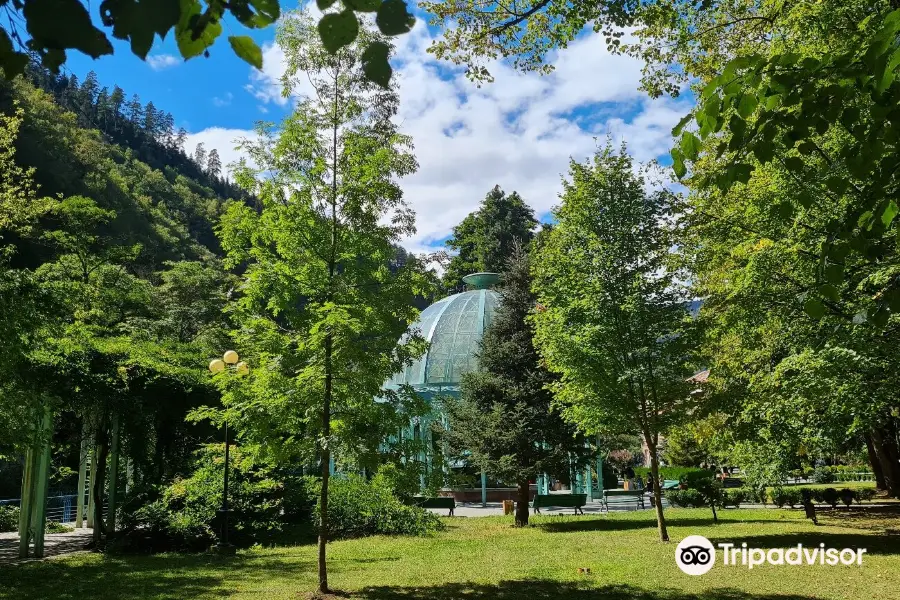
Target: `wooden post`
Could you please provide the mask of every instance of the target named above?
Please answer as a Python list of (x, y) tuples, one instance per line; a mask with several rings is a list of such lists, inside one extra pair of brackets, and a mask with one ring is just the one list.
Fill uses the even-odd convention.
[(113, 423), (108, 482), (108, 508), (106, 530), (108, 537), (115, 533), (116, 519), (116, 498), (119, 469), (119, 451), (120, 421), (119, 414), (113, 415)]

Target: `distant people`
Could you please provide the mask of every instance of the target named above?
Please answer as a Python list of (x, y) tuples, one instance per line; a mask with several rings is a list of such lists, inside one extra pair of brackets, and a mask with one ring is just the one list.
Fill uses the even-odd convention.
[(624, 477), (624, 485), (625, 489), (630, 489), (632, 482), (635, 477), (635, 473), (633, 468), (629, 464), (623, 473)]
[(645, 488), (647, 492), (648, 493), (652, 494), (653, 492), (653, 480), (652, 475), (653, 474), (649, 473), (647, 475), (646, 484)]

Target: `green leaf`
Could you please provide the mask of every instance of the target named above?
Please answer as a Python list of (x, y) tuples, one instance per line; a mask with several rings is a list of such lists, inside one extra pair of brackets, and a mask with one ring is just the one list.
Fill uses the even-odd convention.
[(808, 298), (804, 304), (804, 311), (812, 318), (818, 320), (825, 316), (826, 311), (825, 307), (821, 301), (815, 298)]
[(674, 149), (672, 153), (673, 159), (673, 169), (676, 175), (679, 180), (683, 178), (686, 174), (687, 170), (680, 152), (677, 158), (674, 153), (678, 151)]
[(392, 36), (403, 34), (409, 32), (415, 24), (415, 18), (409, 11), (405, 0), (385, 0), (378, 9), (376, 19), (376, 23), (380, 31), (385, 35)]
[(775, 212), (783, 219), (788, 220), (792, 218), (794, 213), (794, 206), (789, 202), (786, 201), (778, 203), (775, 207)]
[(834, 285), (830, 284), (824, 284), (819, 286), (818, 290), (821, 295), (826, 298), (833, 301), (838, 301), (840, 296), (838, 290)]
[(838, 196), (843, 195), (849, 187), (849, 182), (844, 178), (836, 176), (831, 176), (826, 181), (826, 187)]
[(828, 256), (833, 259), (837, 261), (843, 261), (849, 254), (850, 250), (849, 243), (841, 241), (834, 244), (829, 248), (828, 252)]
[(881, 218), (882, 223), (886, 229), (889, 228), (894, 219), (900, 211), (897, 204), (894, 200), (890, 200), (883, 212)]
[(361, 59), (363, 71), (367, 79), (385, 88), (389, 86), (390, 80), (392, 73), (392, 69), (389, 63), (389, 47), (383, 42), (373, 42), (366, 48), (362, 54)]
[(215, 41), (222, 31), (222, 24), (217, 20), (202, 19), (200, 3), (196, 0), (182, 0), (182, 11), (180, 20), (175, 29), (175, 35), (178, 47), (182, 57), (186, 59), (203, 54)]
[(333, 54), (345, 46), (349, 45), (357, 38), (359, 31), (359, 23), (355, 13), (349, 10), (345, 10), (339, 13), (327, 14), (323, 16), (318, 25), (318, 30), (323, 44), (327, 51)]
[(760, 163), (765, 164), (769, 162), (774, 158), (775, 150), (774, 146), (769, 143), (758, 143), (753, 146), (753, 154)]
[(18, 75), (23, 73), (28, 62), (28, 58), (26, 54), (15, 51), (11, 41), (5, 30), (0, 29), (0, 66), (6, 79), (11, 79)]
[(812, 154), (816, 149), (815, 144), (808, 141), (803, 141), (798, 147), (798, 151), (802, 154), (807, 156)]
[(246, 62), (260, 70), (262, 69), (263, 61), (261, 49), (250, 36), (229, 36), (228, 40), (232, 48), (237, 55)]
[(733, 165), (729, 168), (732, 172), (732, 176), (735, 181), (746, 184), (748, 182), (755, 167), (753, 165), (744, 163), (740, 163)]
[(887, 323), (890, 316), (889, 312), (885, 306), (880, 306), (872, 316), (871, 319), (872, 323), (878, 327), (884, 327)]
[(29, 44), (34, 50), (67, 49), (76, 49), (94, 58), (113, 53), (113, 47), (104, 33), (93, 25), (89, 12), (79, 0), (31, 0), (23, 3), (22, 14), (26, 20), (28, 33), (31, 37)]
[(868, 312), (865, 308), (854, 315), (852, 320), (853, 324), (858, 325), (865, 323), (868, 319)]
[(330, 7), (334, 4), (336, 0), (316, 0), (317, 7), (321, 10), (325, 10)]
[(692, 161), (695, 161), (699, 155), (701, 147), (701, 142), (693, 132), (687, 132), (682, 135), (680, 143), (680, 148), (685, 158)]
[(357, 12), (376, 12), (382, 4), (382, 0), (344, 0), (344, 4), (348, 7)]
[(785, 165), (789, 170), (793, 172), (798, 173), (802, 172), (804, 167), (804, 162), (798, 157), (789, 157), (785, 159)]
[(693, 115), (692, 113), (688, 113), (688, 114), (684, 116), (672, 130), (672, 137), (678, 137), (681, 133), (684, 127), (691, 119)]
[(758, 100), (755, 95), (745, 93), (740, 100), (737, 109), (738, 114), (745, 119), (749, 118), (755, 111), (758, 105)]
[(823, 274), (826, 281), (832, 284), (839, 284), (843, 282), (844, 277), (843, 266), (835, 263), (826, 264)]
[(278, 0), (250, 0), (250, 4), (256, 9), (257, 13), (252, 21), (256, 27), (264, 27), (277, 21), (281, 17), (280, 4)]
[(746, 130), (746, 121), (745, 121), (737, 115), (732, 115), (729, 121), (729, 130), (731, 131), (733, 138), (737, 139), (739, 143), (744, 137)]

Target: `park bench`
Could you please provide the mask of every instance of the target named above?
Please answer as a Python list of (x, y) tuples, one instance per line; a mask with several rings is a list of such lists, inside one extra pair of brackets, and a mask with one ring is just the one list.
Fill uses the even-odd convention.
[(664, 480), (661, 490), (665, 490), (674, 489), (678, 489), (680, 484), (679, 480)]
[(445, 509), (449, 509), (449, 516), (453, 516), (455, 508), (455, 500), (451, 497), (431, 497), (415, 496), (412, 500), (414, 505), (422, 508)]
[(645, 490), (603, 489), (603, 497), (601, 501), (601, 511), (605, 508), (608, 513), (610, 504), (618, 504), (633, 503), (640, 506), (640, 508), (644, 508), (644, 496)]
[(582, 507), (586, 504), (587, 494), (556, 494), (540, 495), (535, 495), (532, 505), (535, 514), (540, 514), (540, 508), (555, 507), (571, 507), (575, 509), (575, 514), (583, 513)]

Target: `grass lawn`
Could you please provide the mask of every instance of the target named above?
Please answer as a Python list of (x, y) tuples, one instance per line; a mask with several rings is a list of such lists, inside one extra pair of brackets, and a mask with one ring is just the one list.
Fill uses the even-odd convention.
[[(513, 529), (510, 517), (444, 519), (448, 530), (428, 538), (372, 538), (336, 542), (329, 546), (330, 585), (350, 597), (371, 600), (687, 600), (693, 598), (728, 600), (792, 600), (807, 599), (900, 600), (900, 511), (867, 511), (855, 509), (819, 510), (821, 526), (813, 527), (800, 510), (746, 509), (720, 511), (720, 524), (712, 524), (710, 511), (698, 509), (669, 509), (671, 543), (658, 543), (653, 514), (649, 511), (614, 514), (610, 516), (546, 516), (533, 518), (533, 527)], [(234, 558), (205, 555), (173, 555), (114, 557), (86, 553), (40, 562), (0, 567), (0, 599), (144, 599), (231, 598), (300, 599), (315, 587), (316, 575), (314, 545), (241, 551)], [(722, 565), (720, 552), (715, 566), (707, 575), (693, 577), (683, 574), (674, 563), (676, 543), (691, 534), (704, 535), (715, 543), (724, 541), (764, 548), (797, 546), (866, 547), (862, 566), (763, 566), (752, 569)], [(589, 575), (578, 574), (580, 566), (592, 569)]]
[(839, 490), (843, 488), (875, 488), (875, 482), (871, 481), (847, 481), (845, 482), (835, 482), (826, 484), (806, 483), (788, 483), (783, 487), (797, 487), (820, 488), (834, 488)]

